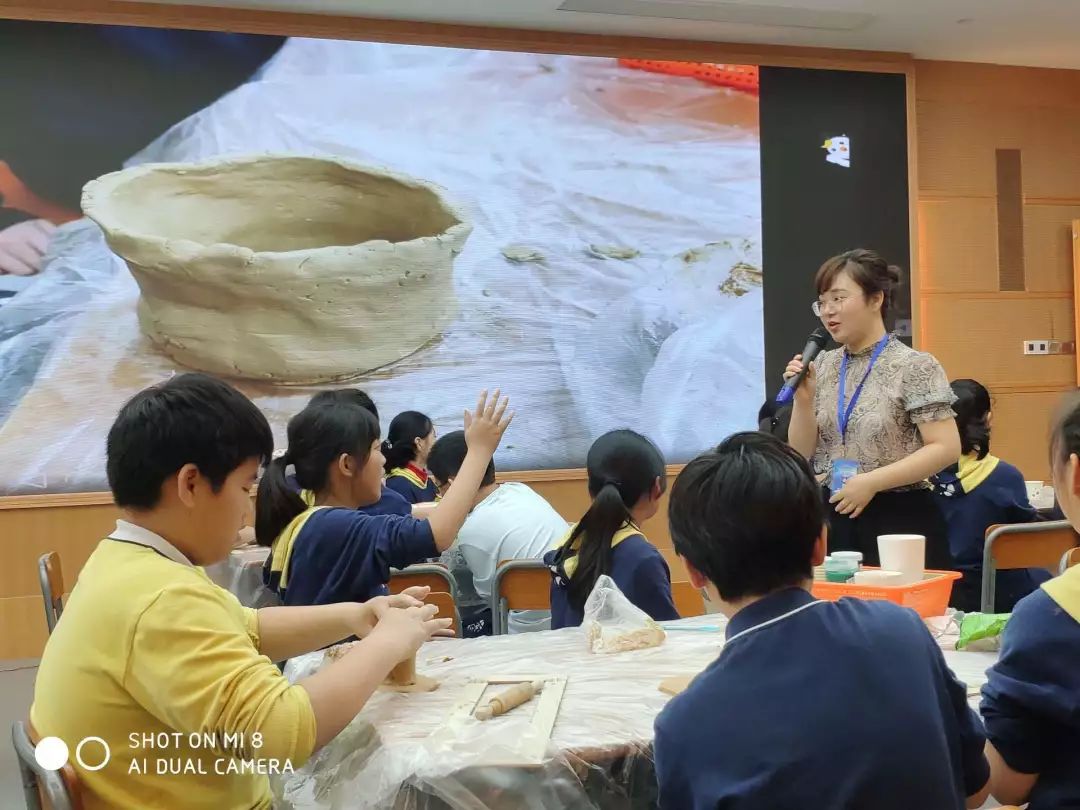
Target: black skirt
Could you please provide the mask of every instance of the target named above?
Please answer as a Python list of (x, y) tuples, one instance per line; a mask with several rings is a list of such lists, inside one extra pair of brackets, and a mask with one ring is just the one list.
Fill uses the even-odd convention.
[(895, 492), (884, 492), (877, 494), (858, 518), (837, 514), (833, 505), (829, 504), (830, 491), (823, 489), (829, 526), (828, 548), (830, 553), (837, 551), (857, 551), (862, 553), (864, 565), (879, 566), (878, 536), (889, 534), (918, 534), (926, 537), (926, 568), (934, 570), (954, 570), (954, 565), (949, 548), (946, 522), (930, 490), (918, 490)]

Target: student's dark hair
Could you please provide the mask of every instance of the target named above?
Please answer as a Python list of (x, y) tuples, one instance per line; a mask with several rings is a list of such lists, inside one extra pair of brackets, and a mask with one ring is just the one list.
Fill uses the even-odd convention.
[(757, 431), (732, 435), (713, 450), (694, 459), (681, 472), (673, 485), (669, 507), (669, 523), (675, 551), (715, 585), (722, 599), (731, 602), (745, 597), (764, 595), (784, 587), (798, 585), (812, 576), (812, 553), (825, 521), (820, 488), (805, 458), (780, 440)]
[(1075, 454), (1080, 456), (1080, 389), (1065, 396), (1059, 406), (1051, 422), (1050, 441), (1050, 455), (1051, 467), (1056, 470), (1068, 461), (1071, 455)]
[(378, 420), (379, 414), (375, 403), (367, 393), (359, 389), (351, 388), (322, 390), (309, 399), (309, 405), (323, 405), (335, 402), (350, 402), (366, 409)]
[(415, 411), (405, 411), (395, 416), (390, 425), (386, 440), (382, 445), (382, 451), (385, 457), (385, 469), (387, 474), (396, 468), (401, 468), (416, 460), (415, 440), (427, 438), (433, 429), (433, 423), (425, 414)]
[(296, 482), (300, 489), (318, 492), (326, 487), (331, 466), (344, 454), (352, 455), (361, 466), (368, 460), (372, 446), (379, 436), (378, 423), (369, 410), (349, 401), (338, 400), (308, 406), (290, 420), (287, 429), (288, 450), (285, 454), (271, 461), (264, 472), (257, 493), (255, 526), (257, 543), (268, 547), (294, 518), (302, 513), (307, 507), (300, 495), (287, 479), (286, 470), (290, 465), (294, 466)]
[(881, 310), (882, 319), (887, 322), (894, 300), (894, 295), (902, 280), (902, 272), (900, 268), (890, 264), (875, 251), (864, 249), (853, 249), (832, 257), (825, 261), (818, 270), (815, 279), (816, 294), (820, 296), (829, 290), (838, 276), (846, 272), (858, 285), (867, 298), (879, 293), (883, 295)]
[[(464, 431), (458, 430), (446, 434), (440, 437), (433, 446), (428, 459), (427, 468), (431, 475), (444, 484), (451, 478), (456, 477), (462, 465), (467, 454), (467, 446)], [(480, 486), (487, 486), (495, 482), (495, 467), (493, 459), (488, 465)]]
[(578, 561), (567, 587), (567, 598), (570, 605), (581, 611), (599, 576), (610, 573), (612, 557), (612, 540), (617, 531), (631, 520), (630, 510), (645, 496), (651, 492), (655, 482), (659, 481), (662, 492), (666, 489), (665, 461), (659, 449), (648, 438), (625, 428), (604, 434), (593, 443), (587, 455), (588, 490), (593, 499), (591, 505), (573, 530), (569, 542), (560, 550), (563, 557), (569, 553), (575, 540), (579, 540)]
[(141, 391), (122, 407), (108, 434), (106, 445), (108, 481), (116, 506), (137, 510), (150, 510), (158, 504), (164, 482), (187, 464), (193, 464), (209, 481), (213, 490), (219, 491), (230, 474), (248, 460), (265, 461), (273, 452), (273, 435), (265, 417), (249, 399), (227, 383), (205, 374), (191, 373), (181, 375)]
[(988, 420), (991, 410), (991, 398), (987, 389), (975, 380), (969, 379), (960, 379), (952, 382), (951, 387), (958, 400), (952, 405), (956, 415), (956, 422), (961, 440), (961, 449), (963, 454), (977, 453), (977, 458), (981, 460), (987, 456), (990, 450), (990, 428)]

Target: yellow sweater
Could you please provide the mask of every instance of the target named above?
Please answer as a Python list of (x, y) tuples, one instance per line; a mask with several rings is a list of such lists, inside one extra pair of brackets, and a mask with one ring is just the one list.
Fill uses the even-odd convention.
[[(37, 676), (31, 720), (39, 736), (57, 736), (65, 742), (85, 790), (87, 810), (110, 808), (270, 808), (269, 773), (301, 768), (314, 748), (315, 721), (308, 695), (302, 687), (290, 686), (270, 659), (260, 655), (257, 613), (211, 582), (202, 569), (170, 560), (148, 547), (108, 539), (101, 542), (81, 572), (62, 617), (47, 644)], [(80, 741), (91, 736), (103, 739), (111, 752), (109, 762), (97, 771), (79, 766), (75, 751)], [(82, 762), (94, 769), (105, 757), (100, 742), (87, 742), (82, 749)]]

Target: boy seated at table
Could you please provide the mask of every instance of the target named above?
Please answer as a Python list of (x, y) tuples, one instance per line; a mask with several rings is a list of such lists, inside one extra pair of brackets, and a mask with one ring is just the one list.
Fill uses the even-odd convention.
[[(444, 633), (451, 621), (434, 618), (437, 609), (418, 601), (428, 589), (357, 603), (250, 610), (209, 580), (202, 567), (225, 559), (251, 509), (251, 492), (261, 465), (271, 454), (274, 439), (266, 419), (247, 398), (228, 385), (204, 374), (186, 374), (139, 393), (122, 408), (107, 437), (107, 475), (114, 499), (124, 518), (88, 559), (45, 649), (36, 680), (30, 723), (40, 737), (58, 737), (93, 768), (77, 767), (85, 808), (270, 808), (269, 773), (293, 771), (348, 725), (396, 664), (409, 657), (432, 635)], [(292, 686), (273, 663), (314, 650), (355, 634), (363, 640), (338, 661)]]
[(897, 810), (978, 807), (986, 799), (989, 770), (983, 751), (984, 739), (978, 718), (967, 704), (966, 687), (953, 676), (933, 638), (915, 612), (884, 601), (817, 601), (810, 593), (814, 566), (823, 562), (826, 546), (825, 518), (819, 489), (806, 461), (786, 444), (761, 433), (738, 434), (688, 464), (674, 484), (668, 513), (675, 550), (686, 562), (692, 585), (705, 588), (729, 620), (721, 654), (656, 718), (655, 757), (662, 809), (702, 810), (720, 807), (849, 810)]
[[(513, 482), (496, 483), (494, 461), (490, 461), (468, 516), (458, 532), (454, 548), (462, 554), (477, 596), (489, 605), (494, 579), (499, 565), (502, 561), (539, 559), (567, 533), (569, 525), (545, 499), (525, 484)], [(454, 431), (441, 437), (435, 443), (426, 462), (439, 493), (443, 492), (456, 478), (465, 460), (468, 450), (464, 431)], [(511, 634), (550, 629), (550, 610), (511, 611), (508, 618), (508, 630)]]
[[(991, 792), (998, 801), (1019, 805), (1027, 802), (1029, 810), (1080, 807), (1080, 566), (1074, 566), (1018, 602), (1005, 629), (999, 660), (989, 671), (981, 706), (988, 741), (987, 752), (991, 768)], [(1080, 395), (1070, 395), (1057, 416), (1051, 434), (1051, 460), (1055, 489), (1060, 507), (1074, 528), (1080, 526)]]

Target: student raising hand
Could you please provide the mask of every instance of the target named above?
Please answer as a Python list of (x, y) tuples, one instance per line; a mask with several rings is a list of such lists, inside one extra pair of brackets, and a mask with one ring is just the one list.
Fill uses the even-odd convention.
[(464, 416), (464, 425), (466, 442), (470, 450), (475, 449), (493, 455), (505, 431), (514, 417), (514, 412), (507, 413), (509, 399), (504, 397), (500, 402), (500, 390), (496, 389), (489, 399), (487, 390), (481, 393), (477, 404), (475, 416), (466, 409)]
[(460, 471), (428, 519), (436, 545), (441, 553), (452, 545), (473, 504), (489, 463), (514, 415), (512, 411), (508, 412), (508, 398), (500, 398), (500, 390), (496, 389), (489, 397), (487, 389), (480, 394), (475, 412), (464, 411), (465, 435), (468, 451)]

